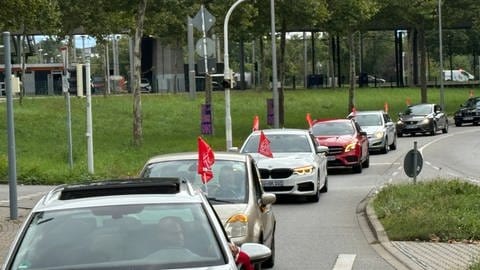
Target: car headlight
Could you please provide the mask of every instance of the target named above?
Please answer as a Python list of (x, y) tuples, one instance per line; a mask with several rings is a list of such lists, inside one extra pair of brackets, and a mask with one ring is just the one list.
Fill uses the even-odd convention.
[(345, 147), (345, 152), (349, 152), (350, 151), (355, 150), (356, 146), (356, 142), (352, 142)]
[(225, 227), (225, 229), (229, 237), (233, 238), (238, 237), (243, 237), (247, 235), (248, 227), (248, 217), (244, 214), (238, 214), (231, 216), (227, 221)]
[(426, 118), (422, 120), (421, 123), (422, 124), (429, 124), (431, 122), (432, 118)]
[(311, 165), (307, 166), (306, 166), (295, 168), (293, 170), (295, 174), (302, 175), (312, 174), (314, 170), (314, 167)]
[(382, 131), (378, 131), (374, 133), (374, 137), (378, 139), (383, 138), (384, 134), (384, 132)]

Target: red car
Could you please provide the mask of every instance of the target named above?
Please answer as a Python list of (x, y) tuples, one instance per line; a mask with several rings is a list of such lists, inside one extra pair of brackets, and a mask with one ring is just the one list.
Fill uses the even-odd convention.
[(354, 172), (361, 173), (363, 168), (369, 168), (369, 145), (367, 135), (355, 121), (351, 119), (334, 119), (332, 120), (315, 120), (312, 125), (311, 131), (320, 145), (326, 146), (329, 148), (329, 152), (327, 156), (327, 168), (352, 168)]

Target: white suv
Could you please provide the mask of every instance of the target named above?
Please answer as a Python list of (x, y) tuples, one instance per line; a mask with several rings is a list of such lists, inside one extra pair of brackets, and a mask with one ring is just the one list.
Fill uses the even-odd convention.
[[(193, 189), (187, 181), (176, 178), (151, 178), (108, 181), (74, 185), (63, 185), (54, 189), (42, 198), (32, 210), (11, 248), (2, 269), (166, 269), (180, 268), (185, 269), (238, 269), (228, 246), (228, 238), (215, 212), (203, 194)], [(258, 244), (246, 244), (240, 248), (250, 255), (253, 261), (261, 262), (270, 256), (270, 250), (265, 246)]]

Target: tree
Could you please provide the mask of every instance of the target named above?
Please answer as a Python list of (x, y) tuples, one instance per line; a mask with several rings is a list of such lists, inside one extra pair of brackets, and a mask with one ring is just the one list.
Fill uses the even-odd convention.
[[(5, 31), (10, 31), (13, 35), (19, 50), (17, 53), (18, 58), (18, 62), (21, 66), (21, 70), (20, 79), (23, 80), (26, 67), (25, 64), (27, 61), (27, 55), (24, 50), (25, 42), (25, 36), (42, 33), (47, 33), (53, 35), (57, 33), (59, 26), (59, 21), (60, 11), (56, 0), (17, 0), (15, 1), (2, 1), (2, 7), (0, 10), (0, 28)], [(22, 87), (20, 91), (20, 105), (22, 102), (25, 91), (22, 82)]]
[(330, 28), (331, 33), (335, 33), (338, 35), (345, 35), (347, 36), (350, 59), (349, 60), (349, 79), (350, 83), (349, 90), (349, 96), (347, 112), (350, 112), (355, 106), (355, 86), (356, 82), (355, 63), (355, 57), (356, 53), (354, 40), (354, 36), (356, 32), (362, 29), (365, 25), (376, 13), (379, 9), (379, 4), (374, 0), (347, 0), (341, 1), (329, 0), (328, 3), (330, 12), (332, 13), (330, 18), (326, 25), (328, 30)]

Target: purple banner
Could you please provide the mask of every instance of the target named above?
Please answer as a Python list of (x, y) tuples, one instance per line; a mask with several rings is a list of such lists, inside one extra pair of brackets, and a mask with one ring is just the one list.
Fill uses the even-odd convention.
[(273, 99), (267, 99), (267, 123), (269, 126), (273, 126), (274, 124), (274, 104)]
[(201, 134), (204, 135), (209, 135), (213, 134), (212, 118), (211, 109), (211, 104), (202, 104), (201, 109)]

